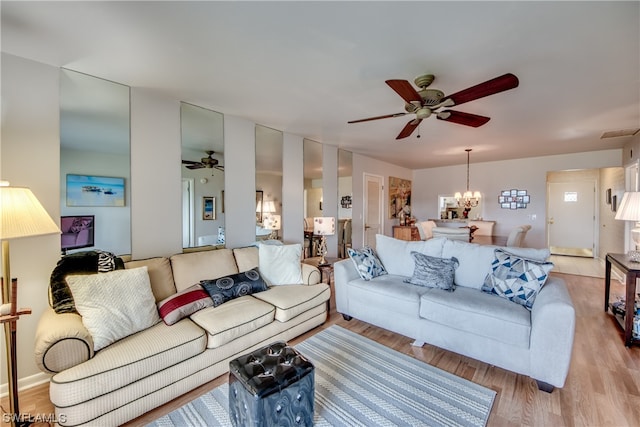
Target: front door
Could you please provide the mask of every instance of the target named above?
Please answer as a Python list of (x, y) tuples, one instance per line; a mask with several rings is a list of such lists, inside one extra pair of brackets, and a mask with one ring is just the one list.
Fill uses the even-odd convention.
[(364, 221), (364, 246), (369, 246), (375, 249), (375, 238), (376, 234), (382, 234), (383, 220), (382, 211), (383, 213), (383, 199), (382, 195), (383, 185), (381, 176), (365, 174), (364, 179), (365, 196), (364, 203), (364, 212), (365, 216)]
[(552, 254), (594, 257), (596, 219), (595, 214), (595, 181), (586, 181), (562, 182), (548, 182), (548, 244)]

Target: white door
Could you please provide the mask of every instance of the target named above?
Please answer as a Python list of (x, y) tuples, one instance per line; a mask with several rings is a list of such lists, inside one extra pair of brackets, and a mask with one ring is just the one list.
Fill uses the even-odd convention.
[(595, 213), (596, 206), (595, 199), (595, 181), (576, 181), (574, 182), (558, 183), (552, 182), (548, 184), (548, 211), (547, 215), (548, 225), (548, 244), (552, 254), (594, 257), (596, 220)]
[(195, 224), (194, 205), (195, 198), (193, 193), (194, 183), (194, 179), (182, 178), (182, 243), (185, 248), (195, 246)]
[(363, 245), (375, 248), (375, 238), (376, 234), (382, 234), (383, 222), (383, 199), (382, 194), (383, 186), (382, 182), (383, 178), (380, 176), (364, 174), (364, 192), (365, 196), (364, 201), (364, 240)]

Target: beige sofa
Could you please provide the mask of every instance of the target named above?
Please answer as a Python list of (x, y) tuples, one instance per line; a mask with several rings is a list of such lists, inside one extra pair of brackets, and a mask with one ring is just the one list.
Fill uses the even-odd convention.
[[(41, 370), (52, 375), (50, 382), (50, 398), (61, 426), (90, 425), (119, 425), (135, 418), (227, 372), (229, 361), (242, 354), (277, 340), (290, 340), (326, 321), (330, 287), (320, 282), (320, 272), (312, 265), (302, 264), (303, 285), (272, 286), (266, 291), (237, 298), (216, 307), (205, 308), (169, 327), (162, 321), (147, 329), (124, 338), (98, 351), (94, 351), (92, 336), (84, 326), (80, 315), (70, 313), (58, 314), (52, 309), (47, 310), (40, 319), (35, 339), (36, 361)], [(248, 247), (177, 254), (169, 258), (163, 257), (126, 262), (125, 268), (147, 267), (153, 295), (157, 302), (202, 280), (214, 279), (258, 267), (258, 247)], [(198, 325), (192, 318), (198, 316)]]

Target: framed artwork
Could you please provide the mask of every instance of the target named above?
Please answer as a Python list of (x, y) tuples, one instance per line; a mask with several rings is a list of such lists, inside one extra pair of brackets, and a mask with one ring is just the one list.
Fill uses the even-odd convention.
[(617, 195), (612, 195), (611, 198), (611, 210), (614, 212), (618, 211), (617, 210)]
[(389, 176), (389, 218), (398, 218), (398, 213), (406, 207), (411, 205), (411, 182), (412, 181)]
[(510, 189), (512, 190), (502, 190), (498, 197), (498, 203), (502, 209), (526, 209), (528, 204), (530, 203), (530, 196), (526, 190)]
[(611, 204), (612, 200), (611, 188), (608, 188), (606, 191), (606, 204)]
[(225, 211), (225, 191), (223, 190), (221, 190), (221, 213), (224, 213)]
[(203, 197), (203, 203), (202, 220), (216, 220), (215, 197)]
[(125, 206), (125, 178), (86, 175), (66, 174), (66, 205), (72, 207), (81, 206), (85, 207), (92, 206), (117, 207), (121, 207)]

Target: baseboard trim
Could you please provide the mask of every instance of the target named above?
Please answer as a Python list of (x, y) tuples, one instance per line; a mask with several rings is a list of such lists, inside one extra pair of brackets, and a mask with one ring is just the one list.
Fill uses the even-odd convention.
[[(18, 392), (49, 382), (50, 378), (50, 375), (41, 372), (28, 377), (18, 379)], [(0, 385), (0, 397), (3, 398), (8, 395), (8, 383), (4, 383)]]

